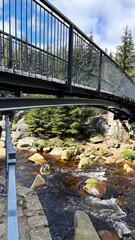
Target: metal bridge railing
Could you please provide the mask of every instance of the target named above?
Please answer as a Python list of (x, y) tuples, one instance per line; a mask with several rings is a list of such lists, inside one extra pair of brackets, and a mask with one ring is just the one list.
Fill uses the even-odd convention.
[(7, 240), (19, 240), (18, 229), (17, 211), (16, 192), (16, 186), (15, 173), (16, 155), (15, 151), (13, 149), (12, 141), (11, 136), (8, 116), (6, 116), (6, 166), (7, 184)]
[(78, 84), (95, 89), (95, 90), (99, 96), (101, 92), (108, 92), (113, 95), (119, 96), (124, 98), (126, 97), (135, 101), (135, 85), (128, 75), (122, 71), (122, 69), (98, 46), (76, 26), (58, 10), (54, 7), (46, 0), (11, 0), (7, 1), (1, 0), (0, 29), (0, 66), (34, 74), (38, 74), (49, 77), (65, 80), (65, 85), (67, 85), (67, 91), (71, 93), (73, 84)]

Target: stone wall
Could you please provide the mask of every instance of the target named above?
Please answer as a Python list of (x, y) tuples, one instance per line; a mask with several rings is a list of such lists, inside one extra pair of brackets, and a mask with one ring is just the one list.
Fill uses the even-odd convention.
[[(35, 191), (29, 188), (27, 188), (21, 185), (22, 184), (17, 184), (17, 210), (18, 214), (19, 234), (19, 239), (22, 240), (52, 240), (48, 226), (48, 222), (45, 215), (38, 197)], [(7, 198), (4, 196), (0, 195), (0, 239), (3, 240), (7, 239), (7, 213), (6, 215), (7, 209)], [(4, 178), (0, 176), (0, 187), (4, 189), (5, 183), (5, 182)]]

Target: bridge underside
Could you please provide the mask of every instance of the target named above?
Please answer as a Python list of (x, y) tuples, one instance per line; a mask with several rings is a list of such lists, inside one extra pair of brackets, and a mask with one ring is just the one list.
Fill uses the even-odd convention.
[(134, 117), (132, 112), (128, 109), (117, 103), (116, 103), (109, 101), (99, 99), (95, 99), (67, 98), (27, 98), (13, 97), (11, 98), (0, 98), (0, 111), (9, 111), (25, 109), (36, 108), (44, 108), (48, 107), (65, 106), (75, 105), (84, 106), (90, 106), (100, 108), (113, 112), (118, 118), (125, 119), (131, 117), (129, 118), (133, 118)]

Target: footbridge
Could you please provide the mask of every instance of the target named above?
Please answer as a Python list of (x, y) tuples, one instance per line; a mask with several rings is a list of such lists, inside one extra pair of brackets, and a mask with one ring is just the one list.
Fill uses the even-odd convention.
[[(0, 4), (0, 88), (1, 92), (6, 91), (10, 92), (9, 97), (0, 97), (0, 111), (53, 106), (78, 105), (86, 105), (104, 108), (115, 113), (124, 118), (126, 116), (135, 117), (135, 84), (127, 74), (97, 45), (66, 17), (46, 0), (12, 0), (6, 1), (2, 0)], [(40, 94), (35, 97), (30, 94)], [(52, 95), (48, 98), (44, 96)]]

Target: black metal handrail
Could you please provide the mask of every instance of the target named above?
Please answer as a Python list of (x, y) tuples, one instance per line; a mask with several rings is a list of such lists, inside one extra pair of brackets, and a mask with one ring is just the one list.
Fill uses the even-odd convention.
[(99, 97), (103, 91), (108, 92), (113, 95), (119, 96), (123, 98), (127, 98), (135, 101), (135, 85), (131, 78), (119, 67), (117, 63), (113, 60), (98, 46), (75, 25), (57, 9), (50, 3), (46, 0), (25, 0), (27, 1), (19, 0), (12, 0), (6, 1), (2, 0), (2, 12), (0, 20), (0, 66), (17, 70), (25, 71), (29, 73), (39, 74), (46, 76), (60, 79), (65, 81), (66, 88), (68, 93), (72, 92), (72, 88), (73, 84), (79, 84), (88, 87), (95, 88)]
[(10, 129), (9, 122), (9, 118), (10, 117), (6, 116), (6, 164), (7, 190), (7, 240), (19, 240), (18, 228), (17, 211), (16, 192), (16, 186), (15, 173), (16, 155), (15, 150), (14, 152), (12, 142)]

